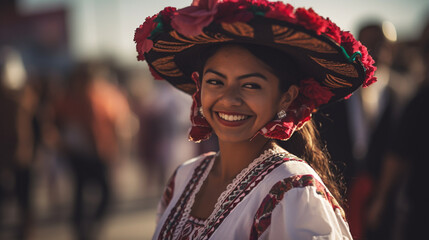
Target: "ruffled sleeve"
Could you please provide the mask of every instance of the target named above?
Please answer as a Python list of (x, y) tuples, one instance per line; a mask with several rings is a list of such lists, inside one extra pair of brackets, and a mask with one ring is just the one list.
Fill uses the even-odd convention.
[(330, 194), (323, 185), (315, 178), (311, 175), (304, 175), (302, 176), (294, 176), (280, 181), (273, 186), (270, 192), (265, 198), (261, 204), (255, 216), (251, 234), (251, 239), (268, 239), (273, 240), (280, 239), (284, 240), (303, 239), (313, 240), (320, 239), (352, 239), (348, 225), (345, 220), (344, 213)]
[(157, 213), (157, 223), (158, 223), (162, 215), (171, 201), (174, 193), (175, 180), (177, 171), (178, 170), (177, 168), (167, 182), (167, 184), (164, 190), (164, 192), (159, 203), (158, 202)]

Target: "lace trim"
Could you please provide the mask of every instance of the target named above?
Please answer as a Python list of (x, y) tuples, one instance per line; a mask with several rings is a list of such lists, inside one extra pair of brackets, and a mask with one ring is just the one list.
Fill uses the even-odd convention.
[(254, 168), (262, 162), (267, 159), (275, 155), (280, 154), (289, 154), (287, 151), (278, 146), (274, 146), (274, 147), (266, 150), (257, 158), (253, 160), (250, 164), (239, 173), (227, 187), (225, 191), (220, 195), (210, 216), (205, 220), (198, 219), (191, 216), (190, 213), (195, 200), (196, 195), (199, 191), (202, 185), (206, 179), (212, 168), (216, 158), (219, 154), (219, 152), (214, 155), (213, 156), (204, 172), (191, 195), (183, 211), (183, 214), (173, 234), (173, 239), (177, 239), (181, 234), (183, 228), (188, 220), (191, 220), (200, 224), (204, 225), (204, 227), (199, 227), (198, 230), (197, 239), (199, 239), (203, 233), (208, 224), (216, 217), (216, 213), (222, 209), (222, 204), (231, 193)]
[(190, 221), (195, 224), (204, 226), (206, 222), (207, 221), (199, 218), (193, 217), (191, 214), (189, 217), (189, 221)]
[[(183, 214), (173, 234), (173, 239), (177, 239), (180, 235), (184, 226), (190, 217), (190, 213), (195, 200), (196, 193), (198, 193), (201, 187), (208, 175), (214, 163), (214, 161), (219, 154), (220, 153), (216, 153), (212, 158), (209, 163), (209, 164), (205, 170), (205, 171), (201, 177), (190, 197), (183, 211)], [(205, 226), (205, 221), (204, 224)]]
[(220, 209), (222, 204), (226, 198), (230, 195), (231, 191), (236, 188), (238, 184), (242, 181), (255, 166), (259, 164), (267, 158), (279, 153), (283, 153), (285, 151), (279, 147), (275, 146), (273, 149), (269, 149), (264, 151), (261, 155), (249, 164), (248, 167), (244, 168), (233, 180), (227, 187), (225, 191), (220, 195), (215, 206), (214, 210), (211, 215), (208, 219), (211, 219), (216, 212)]
[[(273, 156), (277, 154), (280, 154), (289, 153), (280, 147), (276, 146), (273, 147), (273, 148), (265, 150), (259, 157), (255, 159), (234, 178), (232, 182), (228, 185), (226, 189), (219, 197), (213, 211), (209, 217), (205, 221), (206, 224), (212, 221), (215, 217), (217, 212), (219, 212), (222, 207), (222, 204), (225, 200), (231, 193), (239, 184), (249, 173), (256, 166), (268, 158)], [(202, 228), (198, 230), (198, 239), (202, 235), (205, 228)]]

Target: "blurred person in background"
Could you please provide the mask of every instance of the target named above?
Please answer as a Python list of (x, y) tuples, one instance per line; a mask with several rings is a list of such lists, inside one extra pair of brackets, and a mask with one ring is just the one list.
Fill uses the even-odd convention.
[[(155, 196), (159, 197), (165, 185), (168, 176), (174, 171), (174, 167), (178, 162), (182, 162), (186, 158), (195, 154), (195, 144), (189, 143), (186, 139), (190, 125), (187, 112), (189, 109), (189, 100), (185, 94), (181, 93), (164, 81), (149, 81), (145, 78), (152, 78), (149, 71), (132, 71), (128, 78), (127, 87), (129, 93), (130, 105), (138, 120), (138, 126), (135, 141), (135, 156), (141, 167), (142, 175), (144, 178), (144, 188), (142, 188), (144, 196), (151, 197)], [(180, 151), (180, 154), (174, 154), (175, 151)]]
[[(429, 169), (429, 159), (427, 153), (427, 138), (429, 134), (429, 116), (426, 111), (429, 100), (429, 20), (421, 34), (421, 38), (417, 42), (420, 47), (420, 51), (425, 67), (424, 79), (419, 86), (415, 94), (402, 112), (400, 118), (396, 123), (393, 129), (393, 136), (390, 142), (391, 144), (389, 150), (384, 157), (383, 166), (373, 199), (368, 210), (367, 222), (369, 230), (379, 229), (385, 218), (386, 212), (390, 211), (394, 221), (390, 228), (391, 238), (395, 240), (416, 239), (423, 239), (427, 234), (427, 217), (429, 214), (429, 208), (428, 206), (429, 198), (422, 186), (427, 180), (427, 169)], [(390, 209), (385, 206), (389, 203), (395, 203), (394, 208)]]
[[(379, 180), (382, 162), (383, 157), (387, 150), (389, 141), (392, 136), (392, 127), (396, 111), (399, 105), (396, 93), (392, 88), (391, 82), (397, 79), (392, 79), (392, 65), (394, 52), (394, 48), (396, 43), (396, 31), (394, 26), (388, 22), (380, 22), (379, 24), (367, 25), (360, 29), (359, 40), (368, 47), (369, 50), (373, 55), (377, 65), (377, 69), (376, 76), (378, 81), (373, 88), (366, 88), (361, 90), (351, 102), (355, 104), (349, 111), (354, 129), (353, 133), (355, 140), (353, 148), (356, 159), (356, 171), (349, 190), (349, 202), (350, 224), (352, 229), (366, 239), (390, 239), (389, 233), (392, 219), (389, 215), (384, 216), (383, 223), (377, 229), (367, 230), (365, 219), (368, 212), (368, 205), (374, 192), (374, 186)], [(394, 206), (391, 205), (386, 207), (390, 209)], [(402, 81), (405, 79), (400, 79), (397, 81)]]
[(3, 205), (9, 197), (16, 201), (18, 209), (18, 225), (16, 235), (16, 239), (30, 239), (32, 230), (33, 220), (32, 195), (32, 170), (35, 153), (35, 141), (36, 129), (34, 125), (35, 114), (35, 110), (38, 103), (38, 96), (33, 86), (27, 82), (27, 76), (19, 54), (15, 49), (7, 47), (0, 48), (0, 117), (0, 223), (2, 224), (7, 220), (13, 218), (7, 210), (3, 209)]
[(171, 162), (174, 139), (172, 136), (176, 135), (178, 130), (175, 115), (177, 117), (179, 109), (174, 98), (174, 91), (171, 87), (159, 82), (150, 88), (151, 93), (145, 96), (141, 103), (135, 109), (140, 121), (140, 128), (138, 133), (137, 150), (139, 160), (143, 165), (145, 180), (145, 194), (149, 195), (154, 194), (159, 195), (166, 181), (166, 173)]
[(120, 151), (119, 132), (125, 117), (129, 116), (129, 108), (126, 98), (118, 88), (110, 82), (110, 72), (109, 68), (99, 63), (80, 63), (76, 68), (69, 80), (69, 87), (63, 96), (57, 101), (56, 110), (56, 121), (59, 127), (61, 151), (68, 161), (72, 171), (74, 183), (73, 222), (76, 231), (76, 235), (79, 240), (96, 238), (108, 209), (108, 205), (111, 199), (111, 188), (109, 176), (109, 168), (118, 158)]
[(378, 180), (382, 159), (387, 149), (390, 137), (393, 118), (397, 104), (397, 98), (390, 84), (392, 80), (392, 68), (393, 52), (396, 39), (396, 29), (390, 22), (376, 22), (363, 24), (359, 32), (359, 40), (366, 46), (376, 62), (377, 70), (375, 75), (378, 80), (373, 87), (360, 89), (353, 94), (348, 101), (343, 101), (322, 110), (322, 114), (318, 116), (321, 126), (321, 137), (326, 140), (328, 150), (333, 161), (344, 166), (345, 180), (347, 185), (348, 213), (350, 226), (353, 236), (359, 239), (366, 237), (365, 222), (366, 207), (369, 201), (373, 190), (373, 186)]

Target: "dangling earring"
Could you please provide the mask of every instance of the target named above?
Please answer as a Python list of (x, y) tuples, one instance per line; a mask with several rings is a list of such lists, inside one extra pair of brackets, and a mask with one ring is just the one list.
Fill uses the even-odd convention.
[(203, 110), (203, 108), (201, 105), (199, 108), (199, 112), (203, 118), (205, 118)]
[(196, 142), (200, 142), (209, 139), (212, 132), (212, 128), (204, 117), (203, 112), (201, 105), (200, 87), (199, 82), (198, 75), (195, 71), (191, 76), (194, 81), (196, 85), (196, 90), (192, 97), (193, 101), (191, 109), (191, 128), (189, 134), (189, 140)]
[(286, 117), (287, 115), (285, 110), (282, 110), (278, 112), (277, 115), (278, 119), (282, 119)]

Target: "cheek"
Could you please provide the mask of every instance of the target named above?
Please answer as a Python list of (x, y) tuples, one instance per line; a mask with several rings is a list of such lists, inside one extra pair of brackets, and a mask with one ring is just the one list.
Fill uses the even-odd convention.
[(274, 94), (268, 94), (261, 97), (257, 99), (254, 99), (254, 105), (258, 110), (259, 108), (259, 112), (264, 112), (264, 114), (267, 114), (267, 117), (272, 117), (272, 115), (275, 115), (278, 111), (280, 101), (280, 97), (278, 95)]
[(202, 105), (205, 107), (206, 104), (205, 104), (208, 100), (209, 102), (210, 96), (210, 94), (208, 92), (204, 90), (204, 87), (202, 87), (201, 92), (201, 97), (200, 95)]
[(215, 101), (216, 97), (215, 93), (212, 91), (203, 88), (202, 86), (201, 93), (201, 103), (203, 107), (203, 108), (207, 109), (207, 110), (211, 108)]

